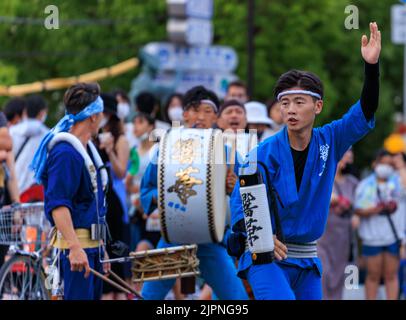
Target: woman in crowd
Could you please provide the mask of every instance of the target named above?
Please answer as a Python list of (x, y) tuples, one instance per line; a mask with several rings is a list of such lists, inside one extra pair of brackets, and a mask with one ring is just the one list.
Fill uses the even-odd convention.
[(362, 241), (362, 255), (366, 257), (367, 273), (365, 284), (366, 298), (370, 300), (376, 299), (381, 278), (384, 279), (387, 300), (397, 299), (399, 290), (398, 271), (399, 266), (400, 244), (401, 240), (404, 236), (404, 227), (405, 211), (400, 209), (399, 204), (404, 201), (406, 184), (406, 164), (401, 154), (394, 156), (385, 150), (380, 150), (377, 155), (373, 165), (374, 172), (369, 176), (360, 182), (356, 190), (355, 207), (355, 212), (361, 219), (359, 230), (359, 235)]
[[(131, 155), (129, 172), (126, 178), (126, 182), (127, 192), (130, 193), (131, 203), (130, 215), (131, 217), (131, 250), (140, 251), (155, 249), (161, 236), (160, 229), (160, 222), (158, 209), (148, 216), (144, 213), (140, 201), (140, 184), (146, 168), (151, 160), (150, 156), (154, 147), (155, 143), (153, 139), (149, 139), (152, 132), (155, 128), (155, 121), (150, 115), (143, 113), (137, 113), (133, 120), (134, 135), (138, 138), (139, 144), (137, 148), (132, 148), (130, 153)], [(173, 298), (177, 300), (185, 298), (180, 293), (180, 284), (178, 280), (173, 290)], [(142, 288), (138, 287), (135, 289), (139, 290)]]
[(139, 199), (140, 193), (140, 185), (143, 174), (150, 161), (150, 154), (155, 142), (149, 139), (150, 135), (154, 129), (154, 120), (150, 115), (143, 113), (137, 113), (133, 120), (134, 130), (134, 134), (140, 141), (139, 146), (131, 149), (131, 165), (126, 180), (127, 191), (130, 195), (131, 201), (131, 207), (130, 211), (131, 221), (131, 249), (136, 251), (154, 249), (160, 237), (160, 229), (158, 213), (151, 214), (148, 218), (144, 213)]
[(127, 94), (122, 90), (117, 90), (113, 93), (117, 101), (117, 115), (124, 123), (130, 114), (131, 110), (130, 100)]
[[(117, 114), (117, 104), (116, 99), (113, 95), (107, 94), (101, 94), (104, 104), (104, 118), (101, 125), (102, 131), (98, 138), (98, 145), (101, 157), (109, 170), (109, 188), (106, 196), (107, 210), (106, 219), (113, 240), (119, 240), (129, 244), (129, 220), (127, 210), (125, 185), (123, 181), (126, 175), (129, 156), (129, 149), (127, 140), (124, 134), (123, 125)], [(102, 299), (126, 299), (125, 295), (106, 283), (103, 288), (104, 295)], [(130, 277), (129, 270), (129, 266), (126, 264), (113, 263), (112, 270), (120, 276), (124, 278)], [(111, 258), (115, 258), (115, 255), (109, 252)]]
[(168, 98), (167, 102), (164, 107), (163, 114), (164, 112), (164, 120), (168, 122), (170, 125), (174, 121), (178, 121), (182, 123), (183, 121), (183, 107), (182, 105), (183, 95), (178, 93), (174, 93)]

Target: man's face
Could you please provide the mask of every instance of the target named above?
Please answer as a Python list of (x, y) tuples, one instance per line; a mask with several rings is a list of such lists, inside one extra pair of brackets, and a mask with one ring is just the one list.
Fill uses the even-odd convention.
[(248, 97), (247, 93), (246, 88), (239, 86), (230, 86), (228, 89), (226, 97), (225, 101), (226, 100), (230, 100), (234, 99), (240, 101), (241, 103), (245, 103), (248, 101)]
[(212, 106), (208, 104), (202, 103), (197, 106), (193, 106), (187, 109), (187, 121), (189, 127), (195, 126), (195, 128), (207, 129), (212, 127), (217, 121), (217, 115)]
[(240, 107), (238, 106), (228, 106), (221, 114), (218, 120), (218, 125), (221, 129), (225, 130), (230, 129), (234, 131), (236, 131), (239, 129), (245, 129), (247, 124), (246, 115), (245, 111)]
[[(321, 100), (314, 101), (313, 97), (308, 95), (300, 94), (290, 94), (283, 96), (280, 102), (282, 118), (288, 129), (293, 132), (301, 132), (312, 128), (314, 123), (315, 118), (322, 110), (323, 105), (323, 101)], [(293, 88), (290, 90), (303, 90), (300, 88)]]

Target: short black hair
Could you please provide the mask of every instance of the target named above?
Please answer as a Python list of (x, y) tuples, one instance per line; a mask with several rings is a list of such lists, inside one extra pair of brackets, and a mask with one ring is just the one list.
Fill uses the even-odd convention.
[(229, 89), (229, 88), (234, 86), (235, 87), (239, 87), (243, 88), (247, 90), (247, 86), (246, 85), (243, 81), (239, 80), (234, 80), (229, 83), (227, 88)]
[(48, 105), (45, 99), (40, 95), (31, 95), (26, 98), (27, 107), (26, 105), (26, 110), (28, 118), (36, 118), (41, 111), (44, 110), (48, 109)]
[(135, 99), (135, 104), (138, 111), (144, 113), (151, 114), (154, 110), (155, 107), (157, 103), (157, 101), (155, 97), (152, 93), (145, 91), (139, 93)]
[(218, 111), (220, 103), (219, 100), (217, 96), (213, 91), (209, 90), (202, 86), (195, 86), (186, 92), (183, 98), (183, 106), (184, 110), (186, 110), (190, 107), (199, 104), (201, 100), (211, 100), (216, 106)]
[(98, 98), (100, 94), (100, 87), (98, 83), (79, 83), (74, 85), (67, 89), (64, 96), (64, 104), (67, 112), (71, 114), (77, 114)]
[[(183, 95), (180, 93), (174, 93), (170, 95), (166, 101), (163, 111), (165, 119), (164, 117), (164, 119), (165, 121), (170, 122), (169, 116), (168, 114), (169, 106), (171, 102), (174, 98), (178, 98), (181, 102), (183, 105)], [(182, 105), (181, 106), (182, 108)]]
[(277, 105), (278, 101), (276, 98), (271, 98), (273, 99), (269, 99), (266, 103), (267, 108), (268, 112), (269, 113), (274, 106)]
[(114, 95), (109, 93), (101, 93), (100, 96), (102, 98), (104, 106), (104, 112), (107, 113), (117, 116), (117, 106), (118, 104), (116, 99)]
[(238, 100), (234, 99), (230, 99), (230, 100), (225, 101), (221, 106), (219, 110), (218, 115), (220, 116), (224, 110), (228, 107), (233, 106), (238, 106), (244, 110), (244, 113), (246, 113), (245, 105)]
[(388, 156), (393, 156), (393, 154), (387, 150), (385, 149), (380, 149), (376, 152), (375, 156), (375, 160), (378, 161), (382, 159), (383, 157)]
[(7, 121), (11, 121), (17, 116), (23, 117), (22, 116), (23, 112), (26, 108), (27, 104), (26, 99), (18, 97), (17, 97), (9, 99), (4, 106), (4, 107), (3, 111), (7, 119)]
[(147, 121), (149, 125), (155, 126), (155, 121), (153, 117), (149, 114), (144, 113), (140, 112), (139, 112), (135, 114), (133, 118), (133, 122), (136, 118), (140, 118), (143, 119)]
[(297, 70), (291, 70), (281, 75), (276, 84), (274, 91), (274, 97), (277, 98), (278, 94), (284, 91), (295, 87), (299, 87), (305, 90), (311, 91), (319, 94), (323, 100), (323, 84), (318, 76), (310, 72)]
[(120, 96), (126, 101), (129, 103), (130, 103), (130, 99), (125, 91), (121, 89), (116, 89), (111, 92), (115, 97)]

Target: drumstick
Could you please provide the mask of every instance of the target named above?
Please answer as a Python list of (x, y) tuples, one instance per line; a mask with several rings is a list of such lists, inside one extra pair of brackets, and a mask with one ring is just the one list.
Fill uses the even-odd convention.
[(90, 267), (90, 271), (96, 276), (100, 278), (105, 281), (111, 285), (124, 292), (128, 294), (129, 294), (133, 293), (131, 292), (125, 288), (113, 281), (108, 278), (100, 273), (91, 268)]
[(110, 269), (109, 274), (110, 274), (119, 282), (126, 288), (129, 290), (140, 299), (144, 299), (143, 298), (139, 292), (138, 292), (134, 289), (127, 283), (121, 278), (111, 270)]

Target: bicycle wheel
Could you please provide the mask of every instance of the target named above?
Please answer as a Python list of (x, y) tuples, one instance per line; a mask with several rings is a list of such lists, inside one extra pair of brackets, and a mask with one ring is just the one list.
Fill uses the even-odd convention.
[(45, 275), (40, 262), (36, 261), (33, 257), (20, 255), (14, 255), (4, 264), (0, 270), (0, 300), (50, 300), (50, 292), (46, 289), (45, 282)]

